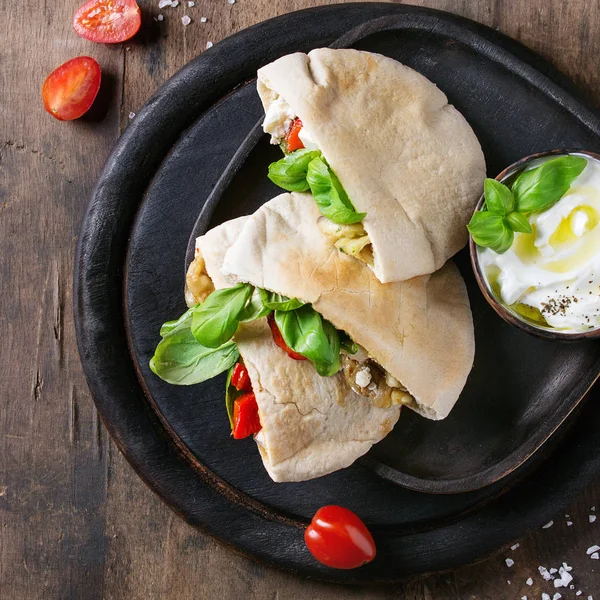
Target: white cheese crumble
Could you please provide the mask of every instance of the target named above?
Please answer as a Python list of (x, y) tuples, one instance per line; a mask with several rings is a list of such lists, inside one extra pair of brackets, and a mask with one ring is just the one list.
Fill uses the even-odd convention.
[(306, 149), (313, 150), (318, 150), (318, 145), (314, 139), (306, 129), (303, 126), (298, 135), (299, 138)]
[(512, 559), (508, 558), (506, 558), (505, 561), (506, 564), (509, 568), (513, 566), (514, 565), (514, 561)]
[(552, 520), (550, 521), (543, 526), (542, 529), (546, 529), (551, 527), (553, 525), (553, 521)]
[(355, 378), (356, 383), (358, 386), (363, 388), (368, 386), (371, 383), (372, 377), (369, 367), (365, 367), (357, 371)]
[(286, 134), (292, 121), (295, 117), (295, 113), (282, 97), (278, 96), (270, 105), (266, 112), (263, 124), (263, 130), (267, 133), (271, 135), (271, 144), (279, 144)]

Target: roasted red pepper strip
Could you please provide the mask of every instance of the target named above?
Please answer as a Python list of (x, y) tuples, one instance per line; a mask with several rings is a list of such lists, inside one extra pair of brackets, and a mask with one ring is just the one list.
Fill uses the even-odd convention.
[(296, 117), (292, 122), (285, 137), (287, 149), (287, 152), (290, 153), (300, 149), (305, 148), (299, 136), (299, 134), (303, 126), (302, 121)]
[(231, 378), (231, 384), (239, 391), (248, 392), (252, 392), (252, 387), (248, 372), (245, 366), (241, 363), (236, 363), (233, 370)]
[(234, 424), (233, 429), (233, 435), (234, 439), (242, 439), (259, 432), (261, 429), (261, 425), (258, 412), (258, 407), (254, 393), (250, 392), (241, 396), (235, 400), (234, 405), (233, 420)]
[(282, 335), (275, 321), (272, 313), (268, 315), (267, 320), (271, 330), (273, 339), (276, 345), (287, 353), (289, 357), (295, 360), (307, 360), (305, 356), (294, 351), (288, 346), (284, 340)]

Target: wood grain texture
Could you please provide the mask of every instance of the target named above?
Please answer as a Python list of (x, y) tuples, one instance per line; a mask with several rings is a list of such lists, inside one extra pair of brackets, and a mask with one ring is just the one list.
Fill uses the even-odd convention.
[[(588, 516), (596, 502), (600, 513), (600, 480), (590, 487), (569, 510), (571, 527), (564, 516), (557, 517), (553, 526), (521, 541), (518, 550), (501, 553), (477, 565), (392, 588), (342, 588), (302, 580), (259, 566), (215, 544), (175, 517), (141, 482), (109, 440), (97, 417), (78, 360), (71, 313), (71, 281), (74, 247), (85, 204), (104, 159), (130, 117), (166, 79), (211, 42), (272, 16), (322, 3), (315, 0), (239, 0), (231, 6), (226, 0), (196, 0), (196, 6), (159, 9), (157, 0), (140, 2), (144, 15), (144, 32), (124, 46), (104, 47), (79, 39), (69, 25), (78, 0), (48, 3), (0, 0), (3, 33), (0, 51), (0, 273), (3, 293), (0, 297), (0, 448), (0, 599), (146, 599), (251, 598), (284, 599), (321, 598), (443, 600), (538, 598), (557, 591), (539, 576), (538, 566), (559, 567), (563, 560), (573, 566), (574, 584), (587, 595), (600, 592), (599, 563), (586, 557), (586, 548), (600, 542), (600, 523), (589, 524)], [(500, 29), (552, 61), (600, 105), (600, 72), (596, 66), (600, 48), (600, 3), (596, 0), (432, 0), (415, 3), (456, 13)], [(38, 94), (42, 81), (55, 66), (80, 53), (98, 58), (105, 73), (101, 96), (91, 115), (75, 123), (59, 123), (44, 113)], [(179, 19), (187, 13), (193, 20), (186, 28)], [(575, 590), (561, 591), (563, 598), (574, 598)], [(516, 562), (510, 569), (503, 560), (508, 556)], [(162, 12), (164, 21), (153, 21)]]

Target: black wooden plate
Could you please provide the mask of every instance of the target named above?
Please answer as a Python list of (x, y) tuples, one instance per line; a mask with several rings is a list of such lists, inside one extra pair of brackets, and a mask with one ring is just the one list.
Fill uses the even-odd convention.
[[(557, 146), (583, 147), (592, 150), (600, 148), (599, 121), (553, 69), (510, 39), (464, 19), (420, 8), (383, 4), (355, 4), (324, 7), (287, 15), (236, 34), (190, 63), (154, 95), (118, 142), (98, 183), (80, 234), (75, 279), (75, 311), (80, 355), (100, 413), (120, 449), (148, 484), (185, 520), (252, 557), (308, 576), (343, 582), (391, 581), (430, 571), (450, 568), (485, 555), (542, 524), (571, 499), (600, 468), (598, 430), (600, 410), (592, 401), (584, 405), (535, 456), (503, 479), (478, 490), (459, 494), (425, 494), (399, 487), (360, 464), (318, 480), (295, 484), (273, 484), (265, 473), (252, 440), (232, 441), (224, 413), (223, 378), (188, 388), (171, 387), (154, 377), (147, 367), (162, 321), (182, 313), (183, 266), (188, 239), (201, 208), (262, 111), (251, 79), (258, 67), (288, 52), (327, 45), (347, 31), (374, 18), (386, 17), (392, 30), (369, 35), (356, 45), (394, 56), (436, 81), (474, 126), (484, 148), (491, 174), (522, 155)], [(597, 374), (600, 348), (592, 343), (564, 346), (525, 337), (493, 315), (471, 290), (477, 329), (477, 365), (466, 391), (449, 421), (431, 425), (406, 411), (393, 435), (373, 450), (368, 461), (380, 473), (439, 492), (436, 481), (459, 490), (478, 486), (475, 476), (497, 479), (486, 471), (521, 450), (520, 462), (566, 418)], [(378, 545), (378, 559), (357, 571), (332, 571), (314, 562), (304, 547), (301, 531), (318, 507), (330, 503), (342, 504), (358, 512), (371, 527)], [(277, 191), (265, 186), (264, 167), (277, 153), (262, 142), (249, 156), (214, 208), (212, 223), (249, 213)]]

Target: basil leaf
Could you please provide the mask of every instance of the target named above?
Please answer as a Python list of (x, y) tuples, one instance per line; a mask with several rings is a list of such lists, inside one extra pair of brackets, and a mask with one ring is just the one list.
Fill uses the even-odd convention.
[(163, 338), (172, 331), (185, 326), (189, 327), (190, 325), (193, 313), (198, 305), (188, 309), (179, 319), (172, 321), (165, 322), (161, 327), (160, 334)]
[(528, 220), (523, 214), (516, 212), (512, 212), (506, 216), (506, 221), (513, 231), (531, 234), (533, 230)]
[(292, 350), (301, 354), (313, 362), (318, 373), (323, 376), (331, 376), (338, 372), (340, 367), (339, 357), (340, 347), (339, 335), (331, 323), (322, 319), (320, 314), (307, 304), (293, 311), (274, 311), (275, 321), (286, 343)]
[(296, 298), (291, 298), (272, 292), (260, 288), (259, 291), (263, 304), (271, 310), (288, 311), (294, 310), (306, 304)]
[(485, 203), (488, 211), (494, 214), (505, 215), (511, 212), (514, 206), (514, 200), (512, 192), (508, 187), (494, 179), (487, 178), (484, 182), (484, 189)]
[(237, 360), (239, 356), (236, 344), (232, 341), (216, 349), (206, 347), (200, 344), (193, 335), (189, 326), (182, 326), (171, 330), (165, 335), (157, 347), (149, 365), (152, 372), (165, 381), (177, 385), (190, 385), (200, 383), (212, 378), (231, 367)]
[(322, 157), (316, 157), (309, 163), (306, 179), (321, 214), (337, 224), (351, 224), (361, 222), (365, 217), (367, 213), (357, 213), (352, 204), (338, 178), (329, 167)]
[(309, 185), (307, 181), (307, 171), (310, 162), (321, 155), (321, 151), (315, 150), (301, 149), (288, 154), (280, 160), (269, 165), (268, 174), (268, 178), (278, 186), (288, 191), (292, 191), (301, 192), (309, 190)]
[(271, 308), (266, 307), (263, 303), (261, 296), (261, 292), (260, 288), (255, 288), (249, 301), (245, 308), (244, 308), (237, 319), (241, 322), (249, 322), (266, 316), (272, 312)]
[(242, 395), (242, 392), (239, 392), (231, 383), (232, 374), (235, 367), (235, 362), (229, 369), (226, 382), (226, 391), (225, 395), (226, 409), (232, 431), (234, 426), (233, 416), (235, 400)]
[(506, 252), (510, 247), (514, 239), (514, 233), (501, 215), (493, 214), (487, 211), (477, 211), (473, 215), (467, 227), (476, 244), (483, 247), (489, 247), (499, 254)]
[(528, 213), (547, 209), (559, 200), (568, 190), (575, 179), (580, 175), (587, 165), (587, 160), (581, 157), (571, 156), (564, 156), (544, 162), (541, 166), (521, 173), (513, 184), (512, 189), (515, 199), (516, 211), (523, 213)]
[(346, 352), (346, 353), (354, 355), (358, 352), (358, 346), (350, 337), (347, 333), (343, 331), (339, 331), (340, 343), (340, 348)]
[(194, 336), (202, 345), (211, 348), (218, 348), (232, 338), (239, 325), (239, 317), (252, 293), (253, 289), (252, 285), (239, 283), (234, 287), (216, 290), (209, 295), (205, 301), (194, 310), (192, 320), (191, 329)]

